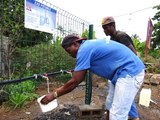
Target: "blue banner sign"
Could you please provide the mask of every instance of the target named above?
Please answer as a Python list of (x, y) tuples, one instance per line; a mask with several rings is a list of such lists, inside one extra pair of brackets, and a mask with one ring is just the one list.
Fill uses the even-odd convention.
[(50, 33), (53, 34), (56, 27), (55, 28), (56, 24), (56, 15), (57, 11), (49, 6), (46, 5), (37, 1), (38, 0), (25, 0), (25, 27), (28, 28), (41, 31), (44, 32)]

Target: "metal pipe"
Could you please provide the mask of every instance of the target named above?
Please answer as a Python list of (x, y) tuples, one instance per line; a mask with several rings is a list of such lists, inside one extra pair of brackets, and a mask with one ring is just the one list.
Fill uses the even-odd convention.
[(60, 74), (69, 74), (69, 72), (68, 71), (74, 72), (72, 71), (74, 70), (59, 70), (61, 71), (51, 73), (39, 74), (34, 74), (33, 76), (25, 78), (21, 78), (13, 80), (4, 80), (0, 82), (0, 85), (4, 85), (8, 84), (17, 83), (29, 80), (41, 78), (43, 78), (41, 77), (45, 75), (46, 76), (54, 76)]

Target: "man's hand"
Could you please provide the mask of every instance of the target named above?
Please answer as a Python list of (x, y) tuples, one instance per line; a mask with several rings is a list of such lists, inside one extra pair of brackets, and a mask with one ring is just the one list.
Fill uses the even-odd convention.
[(45, 97), (44, 96), (40, 102), (45, 105), (46, 104), (47, 104), (53, 100), (55, 99), (55, 98), (52, 92), (48, 93)]

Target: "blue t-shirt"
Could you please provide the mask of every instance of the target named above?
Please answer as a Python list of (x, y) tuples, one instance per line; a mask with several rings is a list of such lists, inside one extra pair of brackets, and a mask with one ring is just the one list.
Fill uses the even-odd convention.
[(144, 64), (143, 63), (129, 48), (124, 45), (117, 42), (110, 40), (102, 39), (99, 39), (95, 40), (91, 40), (83, 41), (78, 51), (76, 58), (76, 64), (75, 71), (79, 71), (88, 69), (92, 72), (98, 75), (107, 79), (111, 80), (112, 83), (115, 84), (118, 78), (121, 77), (125, 77), (127, 74), (131, 76), (134, 76), (141, 72), (144, 68)]

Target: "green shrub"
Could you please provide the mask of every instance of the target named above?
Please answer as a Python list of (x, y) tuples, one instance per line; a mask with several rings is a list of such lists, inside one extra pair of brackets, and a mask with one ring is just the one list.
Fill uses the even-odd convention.
[[(15, 71), (14, 75), (19, 76), (23, 76), (29, 73), (30, 73), (30, 75), (43, 73), (50, 72), (58, 71), (62, 69), (64, 70), (67, 69), (72, 69), (75, 64), (75, 62), (74, 58), (71, 58), (63, 49), (60, 44), (62, 39), (58, 38), (59, 39), (52, 44), (49, 44), (43, 43), (36, 45), (33, 47), (17, 48), (14, 54), (14, 61), (12, 65), (14, 67)], [(28, 67), (27, 64), (30, 64)]]
[(13, 84), (7, 87), (7, 90), (9, 97), (8, 96), (9, 100), (8, 103), (13, 106), (15, 107), (13, 108), (21, 107), (27, 104), (27, 102), (34, 99), (38, 97), (34, 92), (35, 92), (35, 86), (36, 84), (32, 81), (24, 81), (26, 82), (22, 82), (15, 85), (16, 84)]

